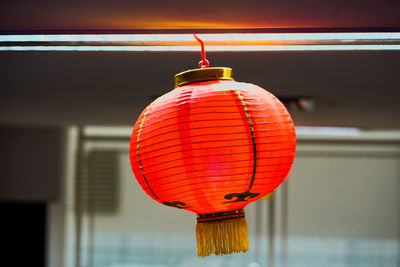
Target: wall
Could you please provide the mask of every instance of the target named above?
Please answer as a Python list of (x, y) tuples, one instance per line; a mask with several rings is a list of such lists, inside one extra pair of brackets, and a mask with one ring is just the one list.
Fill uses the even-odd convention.
[(0, 200), (5, 200), (10, 201), (14, 200), (23, 201), (53, 201), (59, 199), (61, 167), (62, 145), (63, 138), (61, 129), (54, 127), (23, 127), (1, 126), (0, 131)]
[[(362, 138), (365, 134), (361, 132), (360, 137), (355, 136), (344, 138), (317, 136), (313, 138), (303, 138), (300, 134), (296, 159), (289, 179), (286, 185), (288, 189), (288, 222), (284, 220), (283, 187), (277, 189), (274, 196), (275, 204), (275, 256), (278, 260), (283, 254), (283, 241), (284, 225), (288, 224), (289, 263), (304, 264), (308, 266), (320, 266), (329, 260), (341, 266), (364, 266), (371, 260), (381, 264), (395, 264), (398, 254), (399, 227), (400, 163), (400, 145), (398, 139), (392, 139), (397, 134), (389, 134), (392, 138)], [(160, 205), (147, 196), (136, 182), (130, 169), (128, 154), (128, 141), (123, 142), (119, 134), (118, 141), (90, 141), (86, 149), (110, 149), (120, 151), (119, 161), (120, 175), (120, 208), (117, 214), (109, 216), (98, 214), (92, 217), (85, 214), (83, 218), (82, 255), (83, 267), (90, 263), (107, 263), (135, 262), (141, 259), (154, 264), (172, 257), (185, 259), (192, 264), (198, 263), (195, 255), (194, 214)], [(237, 264), (247, 264), (255, 260), (266, 263), (268, 235), (270, 204), (265, 200), (246, 206), (246, 215), (249, 227), (251, 250), (246, 255), (224, 258)], [(211, 258), (206, 261), (209, 266), (217, 266), (221, 263), (213, 262)], [(173, 266), (185, 266), (180, 261)]]

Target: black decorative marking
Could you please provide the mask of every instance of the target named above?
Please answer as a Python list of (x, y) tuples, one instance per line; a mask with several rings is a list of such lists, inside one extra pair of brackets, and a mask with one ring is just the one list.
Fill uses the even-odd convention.
[(177, 201), (173, 201), (171, 202), (163, 202), (162, 204), (166, 205), (167, 206), (174, 207), (180, 209), (190, 208), (183, 202)]
[(242, 105), (248, 121), (249, 126), (251, 133), (252, 142), (253, 152), (253, 169), (252, 176), (248, 190), (249, 190), (252, 188), (254, 181), (256, 173), (257, 163), (257, 149), (255, 136), (253, 124), (249, 113), (245, 102), (239, 91), (240, 90), (235, 90), (235, 92), (237, 95)]
[(239, 193), (232, 193), (227, 195), (226, 194), (224, 198), (228, 200), (232, 200), (230, 199), (236, 198), (236, 200), (228, 201), (223, 203), (241, 202), (244, 202), (249, 200), (250, 199), (257, 197), (260, 193), (252, 193), (248, 191), (247, 192)]
[(160, 199), (158, 197), (153, 191), (147, 179), (146, 178), (143, 168), (139, 151), (140, 145), (139, 147), (140, 136), (143, 126), (145, 120), (148, 112), (151, 106), (154, 102), (149, 105), (144, 113), (143, 118), (139, 126), (139, 128), (137, 136), (137, 143), (136, 150), (138, 158), (138, 161), (143, 178), (145, 181), (148, 187), (148, 188), (152, 194), (156, 199)]

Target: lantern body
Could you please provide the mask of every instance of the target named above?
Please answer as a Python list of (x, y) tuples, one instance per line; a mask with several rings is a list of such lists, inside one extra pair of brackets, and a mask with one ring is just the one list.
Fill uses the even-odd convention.
[(255, 85), (228, 80), (213, 80), (191, 83), (178, 87), (154, 101), (140, 115), (134, 127), (131, 140), (130, 151), (131, 166), (138, 182), (149, 196), (163, 204), (201, 214), (216, 213), (243, 209), (247, 204), (270, 193), (283, 182), (291, 168), (295, 154), (296, 140), (294, 126), (290, 116), (283, 104), (270, 93)]

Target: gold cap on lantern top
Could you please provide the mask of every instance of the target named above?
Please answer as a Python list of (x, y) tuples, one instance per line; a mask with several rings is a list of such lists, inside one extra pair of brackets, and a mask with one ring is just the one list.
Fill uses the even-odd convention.
[(215, 80), (219, 79), (226, 80), (233, 80), (233, 75), (232, 70), (231, 68), (223, 67), (214, 67), (210, 68), (196, 69), (186, 71), (179, 73), (174, 76), (175, 87), (181, 86), (189, 83), (196, 82), (211, 80)]

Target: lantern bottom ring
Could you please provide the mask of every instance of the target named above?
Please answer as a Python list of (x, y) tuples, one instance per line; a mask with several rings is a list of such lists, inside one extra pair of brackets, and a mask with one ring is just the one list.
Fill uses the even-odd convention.
[(241, 210), (237, 210), (225, 212), (216, 213), (202, 214), (198, 214), (197, 217), (197, 222), (207, 222), (224, 220), (240, 218), (244, 218), (245, 217), (245, 213), (243, 209), (239, 209)]

